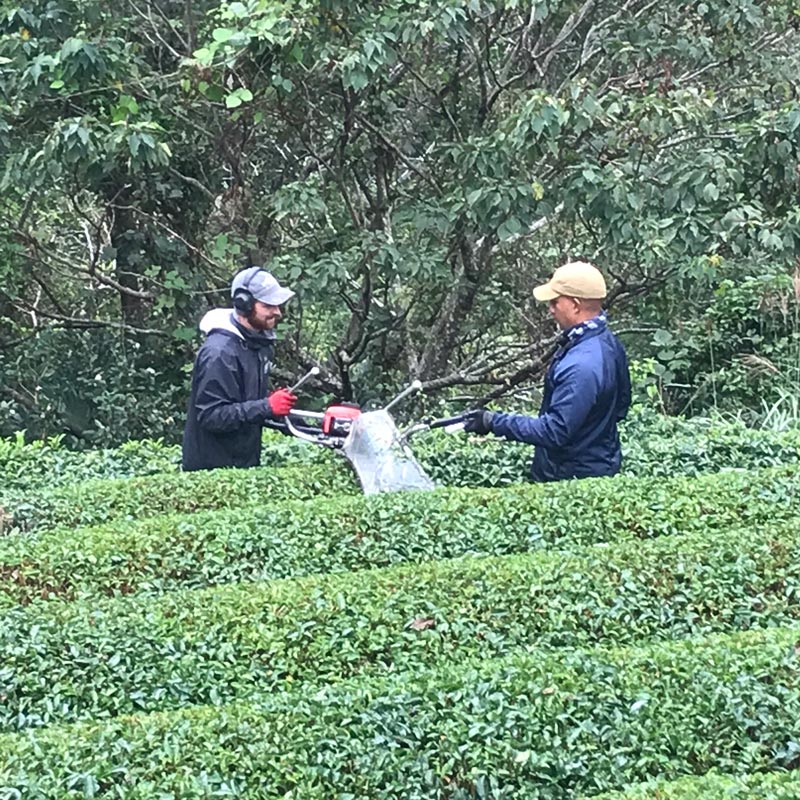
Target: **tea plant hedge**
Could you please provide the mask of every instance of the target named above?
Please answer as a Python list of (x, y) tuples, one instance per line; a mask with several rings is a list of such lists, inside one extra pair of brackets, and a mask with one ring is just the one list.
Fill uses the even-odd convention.
[[(733, 469), (751, 470), (800, 462), (800, 428), (778, 431), (749, 428), (740, 422), (706, 418), (680, 419), (658, 415), (645, 408), (633, 411), (621, 430), (623, 453), (622, 474), (634, 476), (670, 477), (678, 475), (696, 475)], [(495, 437), (463, 437), (435, 432), (413, 440), (414, 453), (438, 485), (487, 487), (515, 484), (527, 477), (533, 450), (529, 445), (510, 443)]]
[(800, 470), (797, 465), (751, 473), (734, 473), (670, 479), (599, 479), (491, 490), (448, 489), (427, 493), (403, 493), (368, 497), (320, 498), (312, 501), (266, 503), (263, 507), (160, 517), (133, 522), (119, 522), (93, 528), (44, 532), (31, 537), (0, 538), (0, 607), (51, 597), (69, 599), (92, 594), (125, 594), (200, 587), (234, 581), (282, 578), (306, 574), (343, 571), (475, 554), (496, 555), (527, 552), (546, 547), (564, 547), (627, 539), (645, 539), (661, 535), (764, 525), (794, 518), (800, 508)]
[(378, 797), (396, 800), (426, 800), (432, 797), (563, 798), (623, 788), (659, 775), (666, 780), (710, 770), (749, 772), (786, 769), (795, 763), (800, 723), (800, 673), (796, 628), (776, 629), (639, 647), (531, 653), (504, 659), (460, 662), (441, 669), (351, 681), (336, 685), (262, 696), (249, 702), (119, 718), (0, 736), (0, 786), (21, 796), (65, 800), (95, 796), (204, 798), (230, 795), (243, 798), (333, 798)]
[(625, 425), (626, 476), (542, 486), (521, 485), (532, 450), (492, 439), (434, 434), (414, 441), (417, 455), (433, 477), (451, 488), (364, 498), (344, 461), (294, 440), (265, 437), (263, 470), (179, 474), (176, 447), (135, 442), (113, 451), (70, 453), (57, 443), (0, 442), (0, 527), (15, 515), (13, 534), (0, 539), (0, 798), (239, 798), (469, 800), (600, 798), (607, 800), (719, 800), (730, 797), (795, 798), (800, 749), (800, 432), (775, 434), (707, 420), (674, 421), (637, 411)]
[(512, 557), (471, 558), (312, 578), (168, 593), (162, 596), (18, 607), (0, 616), (0, 696), (0, 728), (8, 729), (206, 703), (228, 702), (249, 694), (284, 689), (298, 681), (330, 683), (361, 673), (416, 670), (431, 664), (470, 657), (507, 655), (519, 649), (591, 646), (599, 642), (631, 644), (651, 638), (677, 638), (713, 631), (728, 631), (789, 624), (800, 617), (800, 515), (781, 528), (757, 531), (739, 529), (580, 549), (570, 553), (548, 552)]
[[(21, 432), (14, 438), (0, 438), (0, 503), (6, 494), (24, 495), (88, 480), (126, 478), (165, 473), (174, 473), (180, 470), (181, 450), (180, 445), (169, 445), (160, 440), (132, 440), (115, 448), (93, 449), (81, 451), (71, 450), (64, 445), (62, 436), (27, 442)], [(261, 466), (271, 467), (304, 464), (328, 463), (332, 454), (300, 441), (271, 431), (264, 431)]]
[(194, 472), (186, 474), (170, 473), (123, 479), (83, 481), (73, 486), (43, 491), (32, 501), (21, 501), (5, 509), (12, 515), (15, 526), (27, 531), (43, 528), (90, 526), (120, 518), (135, 520), (169, 513), (221, 509), (249, 505), (269, 504), (286, 499), (310, 499), (320, 495), (348, 495), (360, 491), (354, 476), (343, 459), (332, 459), (322, 464), (240, 470), (218, 470)]
[(797, 771), (740, 775), (726, 775), (713, 772), (706, 775), (681, 778), (674, 781), (654, 781), (634, 786), (624, 791), (603, 793), (599, 795), (593, 795), (594, 800), (796, 800), (800, 795), (800, 775)]
[(177, 471), (180, 463), (180, 448), (166, 445), (159, 441), (148, 440), (132, 441), (115, 448), (78, 451), (68, 449), (59, 437), (27, 443), (22, 433), (11, 439), (0, 438), (0, 503), (4, 496), (13, 493), (22, 495), (86, 480), (102, 478), (121, 478)]
[[(633, 407), (621, 430), (624, 455), (623, 473), (638, 476), (695, 475), (727, 469), (747, 470), (800, 462), (800, 428), (781, 431), (750, 429), (741, 422), (714, 418), (684, 419), (660, 415), (645, 407)], [(181, 448), (152, 440), (131, 441), (117, 448), (79, 452), (68, 450), (58, 438), (26, 443), (21, 434), (14, 439), (0, 439), (0, 505), (8, 505), (8, 499), (25, 500), (44, 490), (88, 480), (123, 478), (178, 471)], [(470, 437), (433, 432), (413, 438), (413, 451), (438, 485), (491, 487), (518, 483), (526, 478), (533, 448), (506, 442), (495, 437)], [(301, 464), (318, 465), (330, 463), (334, 458), (330, 452), (272, 432), (265, 432), (261, 464), (270, 467)]]

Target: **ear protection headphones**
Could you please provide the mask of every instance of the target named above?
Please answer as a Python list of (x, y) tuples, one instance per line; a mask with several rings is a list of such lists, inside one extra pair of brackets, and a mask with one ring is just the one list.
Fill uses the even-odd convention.
[(248, 288), (255, 277), (262, 270), (255, 266), (243, 285), (235, 290), (233, 296), (233, 307), (241, 315), (246, 316), (250, 314), (254, 307), (255, 298)]

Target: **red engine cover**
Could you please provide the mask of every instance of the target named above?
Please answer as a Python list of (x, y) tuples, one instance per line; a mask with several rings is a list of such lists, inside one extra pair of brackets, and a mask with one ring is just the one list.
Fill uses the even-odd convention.
[(361, 411), (357, 405), (351, 404), (339, 404), (330, 406), (326, 410), (323, 419), (322, 429), (325, 434), (344, 437), (348, 434), (352, 425), (352, 421), (360, 415)]

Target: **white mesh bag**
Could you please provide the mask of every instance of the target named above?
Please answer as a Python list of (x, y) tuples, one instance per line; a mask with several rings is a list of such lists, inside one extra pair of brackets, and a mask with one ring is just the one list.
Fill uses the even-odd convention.
[(385, 409), (362, 413), (355, 419), (342, 448), (355, 471), (366, 495), (384, 492), (412, 490), (430, 490), (436, 487), (415, 458), (409, 446), (401, 441), (399, 432), (390, 414)]

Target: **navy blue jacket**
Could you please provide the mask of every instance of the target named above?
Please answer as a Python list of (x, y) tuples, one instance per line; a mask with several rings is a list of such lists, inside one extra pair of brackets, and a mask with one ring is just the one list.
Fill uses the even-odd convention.
[(183, 441), (182, 466), (187, 471), (227, 467), (252, 467), (260, 464), (262, 426), (272, 416), (267, 399), (268, 381), (274, 345), (274, 334), (253, 334), (235, 324), (230, 309), (215, 309), (206, 315), (200, 325), (201, 330), (208, 334), (196, 357)]
[(631, 400), (631, 392), (628, 362), (624, 347), (602, 321), (594, 328), (587, 328), (571, 341), (565, 333), (566, 341), (556, 353), (546, 375), (543, 400), (539, 416), (535, 418), (519, 414), (495, 413), (492, 418), (492, 433), (508, 439), (536, 445), (530, 476), (535, 481), (552, 481), (574, 478), (615, 475), (621, 467), (621, 451), (617, 425), (626, 416)]

